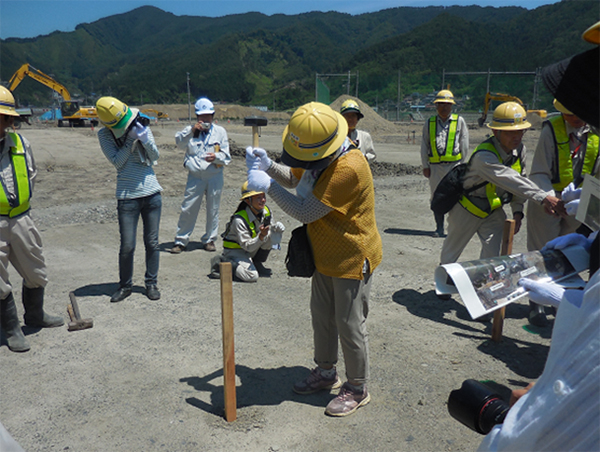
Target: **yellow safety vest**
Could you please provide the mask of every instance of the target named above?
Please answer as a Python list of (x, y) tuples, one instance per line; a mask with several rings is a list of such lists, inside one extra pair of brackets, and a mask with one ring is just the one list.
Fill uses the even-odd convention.
[(453, 113), (450, 117), (450, 122), (448, 134), (446, 138), (446, 145), (443, 153), (442, 154), (438, 151), (436, 142), (437, 126), (437, 115), (429, 118), (429, 129), (431, 153), (429, 157), (429, 162), (432, 163), (449, 162), (460, 161), (462, 158), (462, 153), (460, 152), (454, 156), (453, 153), (455, 145), (456, 133), (458, 121), (458, 115)]
[[(552, 179), (553, 189), (560, 193), (567, 185), (573, 181), (573, 166), (569, 142), (569, 137), (566, 131), (566, 125), (563, 116), (559, 115), (547, 121), (553, 131), (553, 135), (555, 147), (555, 160), (557, 164), (553, 169)], [(598, 157), (599, 145), (599, 136), (589, 131), (588, 136), (584, 160), (581, 175), (592, 173)]]
[[(493, 211), (502, 206), (502, 201), (498, 196), (496, 192), (496, 185), (488, 182), (486, 185), (486, 196), (490, 205), (484, 211), (468, 199), (469, 198), (464, 194), (459, 201), (459, 203), (474, 215), (480, 218), (485, 218), (490, 215)], [(494, 146), (491, 137), (478, 146), (473, 153), (472, 158), (475, 153), (482, 150), (491, 151), (497, 156), (501, 164), (502, 160), (499, 153)], [(520, 156), (510, 167), (520, 174), (522, 168)]]
[(30, 205), (31, 189), (24, 145), (21, 136), (15, 133), (7, 133), (12, 139), (16, 146), (10, 148), (10, 155), (12, 166), (14, 186), (15, 193), (9, 193), (4, 180), (0, 180), (2, 188), (0, 191), (0, 215), (4, 216), (15, 217), (24, 213), (30, 209)]
[[(243, 209), (233, 214), (232, 221), (235, 216), (241, 217), (244, 220), (246, 225), (250, 231), (252, 238), (256, 237), (257, 233), (254, 223), (250, 221), (247, 213), (245, 209)], [(232, 240), (224, 239), (223, 244), (224, 248), (229, 249), (239, 249), (241, 248), (240, 244)], [(264, 219), (271, 216), (269, 208), (265, 205), (264, 212)], [(230, 221), (227, 229), (229, 229)]]

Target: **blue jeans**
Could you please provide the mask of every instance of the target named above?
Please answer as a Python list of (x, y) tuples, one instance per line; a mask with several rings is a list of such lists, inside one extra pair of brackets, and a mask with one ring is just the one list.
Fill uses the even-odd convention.
[(143, 233), (146, 255), (146, 262), (145, 285), (156, 285), (159, 266), (159, 244), (158, 240), (162, 201), (161, 194), (158, 192), (150, 196), (134, 199), (118, 200), (118, 218), (121, 241), (119, 255), (119, 269), (120, 287), (132, 287), (132, 282), (138, 220), (141, 214), (143, 224)]

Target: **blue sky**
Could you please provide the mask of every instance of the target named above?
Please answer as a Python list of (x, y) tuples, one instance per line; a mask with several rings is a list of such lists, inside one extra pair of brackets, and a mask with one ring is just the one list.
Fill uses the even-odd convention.
[(534, 9), (542, 5), (555, 3), (559, 0), (459, 0), (337, 0), (173, 0), (169, 1), (105, 0), (0, 0), (0, 38), (5, 39), (10, 37), (25, 38), (48, 34), (54, 31), (73, 31), (78, 24), (93, 22), (104, 17), (127, 12), (144, 5), (152, 5), (176, 15), (205, 16), (214, 17), (256, 11), (269, 15), (280, 13), (291, 15), (312, 11), (337, 11), (356, 15), (401, 6), (421, 7), (428, 6), (473, 5), (502, 7), (516, 5), (530, 9)]

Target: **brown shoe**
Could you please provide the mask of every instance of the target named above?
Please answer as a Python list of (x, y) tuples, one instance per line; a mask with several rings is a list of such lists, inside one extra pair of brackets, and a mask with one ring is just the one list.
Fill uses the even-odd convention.
[(212, 241), (210, 242), (209, 242), (204, 245), (204, 249), (205, 251), (214, 252), (216, 251), (216, 247), (213, 241)]
[(340, 387), (342, 383), (338, 376), (337, 371), (335, 373), (331, 378), (325, 378), (321, 373), (319, 367), (315, 367), (307, 378), (294, 384), (293, 391), (302, 395), (315, 393), (321, 390), (327, 390), (336, 389)]
[(180, 254), (185, 248), (183, 245), (177, 244), (170, 249), (170, 253), (173, 254)]
[(365, 385), (362, 392), (356, 392), (350, 387), (348, 383), (344, 383), (337, 397), (330, 401), (326, 408), (325, 413), (331, 416), (341, 417), (349, 415), (355, 412), (360, 407), (369, 403), (371, 399)]

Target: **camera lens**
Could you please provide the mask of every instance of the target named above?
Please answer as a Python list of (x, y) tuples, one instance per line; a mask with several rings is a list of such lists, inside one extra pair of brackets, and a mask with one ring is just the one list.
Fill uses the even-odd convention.
[(464, 381), (460, 389), (451, 392), (448, 401), (448, 409), (451, 416), (471, 429), (481, 434), (487, 434), (492, 429), (494, 425), (502, 423), (509, 409), (508, 404), (502, 400), (501, 396), (490, 390), (490, 388), (475, 380), (470, 379)]

